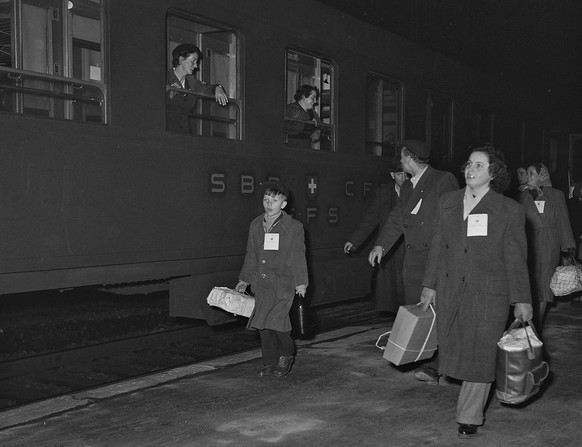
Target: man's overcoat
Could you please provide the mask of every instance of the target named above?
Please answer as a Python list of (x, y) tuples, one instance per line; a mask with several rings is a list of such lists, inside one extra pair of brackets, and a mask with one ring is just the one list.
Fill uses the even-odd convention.
[[(394, 245), (378, 268), (375, 286), (375, 294), (376, 310), (381, 311), (397, 312), (400, 305), (409, 304), (405, 300), (402, 273), (405, 250), (403, 240), (399, 239)], [(376, 229), (380, 230), (386, 222), (389, 214), (395, 207), (400, 199), (395, 189), (395, 181), (382, 185), (376, 191), (372, 200), (360, 222), (348, 239), (358, 249)]]
[(428, 166), (413, 190), (411, 180), (406, 180), (401, 189), (401, 199), (398, 205), (391, 212), (377, 239), (375, 244), (383, 247), (387, 252), (403, 233), (406, 250), (402, 274), (405, 288), (406, 302), (414, 304), (420, 302), (421, 285), (425, 270), (426, 261), (434, 231), (434, 224), (439, 197), (446, 192), (458, 189), (459, 185), (456, 179), (450, 172), (440, 171)]

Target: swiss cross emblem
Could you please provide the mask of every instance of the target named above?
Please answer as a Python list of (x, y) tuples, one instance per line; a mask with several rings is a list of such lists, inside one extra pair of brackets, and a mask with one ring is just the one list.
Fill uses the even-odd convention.
[(309, 175), (306, 180), (307, 180), (306, 184), (307, 188), (308, 196), (311, 200), (317, 197), (319, 189), (319, 183), (318, 178), (317, 176)]

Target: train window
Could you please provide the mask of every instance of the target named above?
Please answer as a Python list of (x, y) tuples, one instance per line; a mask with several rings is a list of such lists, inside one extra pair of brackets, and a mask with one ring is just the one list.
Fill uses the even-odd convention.
[(396, 142), (401, 141), (402, 131), (403, 93), (403, 85), (400, 81), (370, 72), (367, 79), (366, 92), (366, 152), (378, 156), (399, 156), (399, 152), (396, 147)]
[(106, 123), (106, 85), (104, 81), (103, 28), (103, 10), (101, 0), (79, 0), (67, 1), (45, 0), (5, 0), (0, 3), (0, 111), (93, 123)]
[(473, 114), (474, 124), (474, 135), (475, 141), (479, 141), (494, 144), (493, 140), (494, 122), (494, 114), (487, 109), (483, 108), (476, 109)]
[(289, 49), (286, 55), (286, 101), (284, 142), (292, 147), (308, 148), (326, 151), (335, 151), (334, 134), (334, 72), (332, 60)]
[[(166, 86), (166, 131), (190, 134), (190, 135), (231, 139), (241, 139), (241, 117), (240, 96), (241, 98), (239, 55), (239, 39), (234, 31), (230, 28), (179, 12), (170, 12), (167, 17), (168, 43), (168, 70)], [(192, 64), (191, 74), (186, 72), (191, 68), (182, 64)], [(197, 59), (194, 63), (188, 62), (189, 58)], [(228, 103), (223, 99), (228, 97)]]
[(453, 161), (453, 132), (454, 124), (453, 119), (454, 115), (453, 110), (453, 98), (434, 91), (427, 91), (426, 102), (426, 139), (431, 149), (431, 162), (438, 167), (442, 167), (441, 162), (445, 166)]

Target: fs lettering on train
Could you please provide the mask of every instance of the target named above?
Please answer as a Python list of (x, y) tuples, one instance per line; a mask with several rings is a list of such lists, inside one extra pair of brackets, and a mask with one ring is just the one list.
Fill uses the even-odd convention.
[[(320, 217), (321, 211), (320, 207), (316, 203), (319, 196), (321, 183), (318, 176), (314, 174), (308, 174), (305, 179), (305, 185), (308, 205), (305, 209), (305, 214), (296, 209), (296, 217), (302, 220), (304, 214), (306, 224), (316, 220)], [(373, 182), (365, 181), (361, 183), (350, 179), (343, 180), (343, 197), (350, 198), (360, 195), (365, 198), (370, 194), (373, 188)], [(211, 172), (209, 179), (210, 192), (213, 194), (225, 194), (228, 189), (226, 172)], [(253, 194), (260, 183), (256, 180), (254, 175), (250, 174), (241, 174), (238, 179), (237, 184), (238, 192), (242, 195), (249, 195)], [(335, 225), (339, 223), (340, 211), (340, 206), (332, 206), (327, 208), (326, 217), (328, 224)], [(281, 179), (276, 176), (269, 176), (267, 181), (278, 181)]]

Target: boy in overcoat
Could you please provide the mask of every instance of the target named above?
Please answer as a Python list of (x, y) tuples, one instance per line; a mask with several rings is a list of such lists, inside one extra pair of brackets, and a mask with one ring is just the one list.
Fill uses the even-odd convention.
[(281, 377), (289, 372), (293, 363), (295, 348), (291, 333), (291, 325), (289, 313), (296, 293), (304, 297), (308, 284), (308, 274), (305, 253), (304, 232), (303, 225), (282, 210), (287, 204), (288, 190), (282, 183), (269, 182), (263, 185), (263, 205), (265, 212), (253, 220), (250, 225), (244, 264), (241, 270), (236, 290), (243, 292), (250, 283), (255, 296), (255, 308), (246, 327), (259, 330), (264, 365), (258, 372), (259, 377), (273, 375)]

